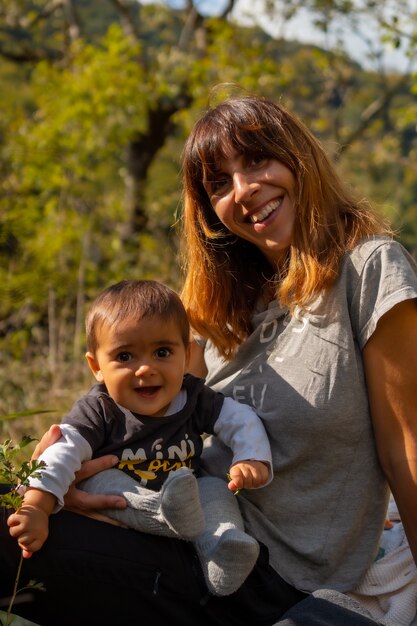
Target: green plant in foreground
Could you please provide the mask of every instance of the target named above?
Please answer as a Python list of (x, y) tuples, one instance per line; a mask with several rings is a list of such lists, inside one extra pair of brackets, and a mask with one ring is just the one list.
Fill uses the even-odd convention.
[[(20, 466), (16, 465), (16, 456), (20, 454), (23, 448), (35, 440), (28, 436), (23, 436), (19, 444), (14, 445), (10, 439), (4, 441), (0, 446), (0, 483), (6, 484), (10, 485), (10, 489), (6, 494), (0, 495), (0, 505), (6, 508), (10, 508), (16, 511), (23, 504), (23, 497), (19, 491), (21, 486), (27, 486), (30, 477), (39, 477), (42, 468), (46, 465), (43, 461), (24, 461)], [(43, 590), (44, 588), (42, 583), (31, 580), (24, 586), (19, 588), (19, 583), (23, 559), (21, 554), (15, 581), (14, 588), (6, 614), (0, 610), (0, 623), (4, 626), (12, 626), (19, 623), (31, 623), (26, 621), (16, 622), (20, 618), (15, 618), (11, 613), (14, 602), (18, 593), (24, 590), (33, 589)], [(2, 614), (6, 619), (5, 623), (2, 620)]]

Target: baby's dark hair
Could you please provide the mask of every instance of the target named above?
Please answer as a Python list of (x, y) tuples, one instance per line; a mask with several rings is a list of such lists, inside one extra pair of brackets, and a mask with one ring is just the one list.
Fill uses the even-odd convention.
[(86, 333), (87, 349), (94, 354), (98, 347), (98, 332), (103, 323), (114, 325), (131, 318), (139, 321), (146, 318), (158, 317), (163, 321), (171, 320), (178, 324), (184, 345), (188, 347), (190, 330), (188, 318), (180, 298), (176, 292), (162, 283), (152, 280), (124, 280), (106, 288), (93, 302), (86, 316)]

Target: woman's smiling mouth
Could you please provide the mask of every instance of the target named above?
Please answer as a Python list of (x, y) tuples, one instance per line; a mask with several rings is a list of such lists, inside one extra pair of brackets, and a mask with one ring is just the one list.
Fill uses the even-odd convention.
[(250, 222), (255, 224), (263, 221), (276, 210), (277, 210), (281, 203), (283, 198), (278, 199), (280, 200), (275, 200), (271, 201), (260, 210), (260, 211), (250, 215), (248, 218)]

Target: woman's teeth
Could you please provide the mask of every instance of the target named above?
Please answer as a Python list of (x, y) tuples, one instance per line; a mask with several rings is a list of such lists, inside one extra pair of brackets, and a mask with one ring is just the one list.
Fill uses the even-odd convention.
[(253, 223), (257, 223), (262, 221), (268, 217), (272, 212), (278, 208), (280, 202), (274, 201), (269, 203), (268, 203), (262, 210), (255, 214), (251, 215), (249, 219)]

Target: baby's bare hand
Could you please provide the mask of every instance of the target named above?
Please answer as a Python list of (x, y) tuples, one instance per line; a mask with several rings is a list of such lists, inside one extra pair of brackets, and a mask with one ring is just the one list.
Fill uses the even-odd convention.
[(229, 473), (230, 481), (228, 484), (228, 488), (233, 491), (244, 489), (253, 489), (261, 487), (267, 482), (269, 475), (268, 465), (266, 463), (259, 461), (241, 461), (231, 467)]
[(48, 536), (48, 516), (45, 512), (38, 508), (24, 503), (20, 509), (15, 513), (9, 516), (7, 523), (9, 527), (9, 532), (11, 536), (17, 539), (18, 544), (22, 550), (23, 557), (28, 558), (42, 547)]

